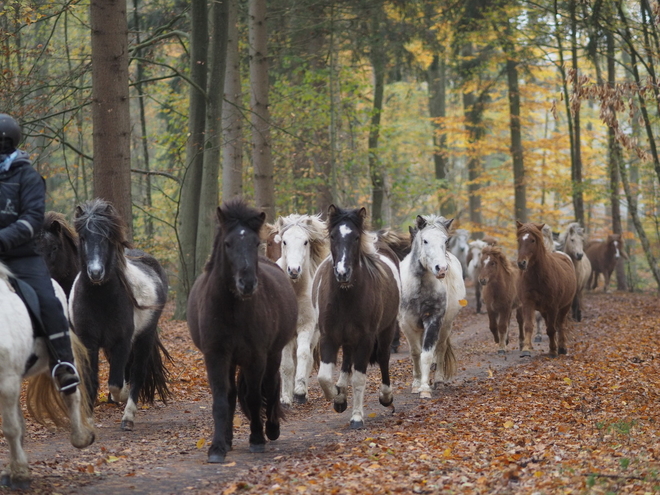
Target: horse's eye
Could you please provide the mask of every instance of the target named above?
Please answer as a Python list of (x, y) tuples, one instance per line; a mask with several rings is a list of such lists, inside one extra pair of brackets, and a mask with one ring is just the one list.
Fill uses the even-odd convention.
[(308, 241), (306, 240), (304, 243), (305, 246), (308, 245)]
[(428, 244), (428, 242), (425, 238), (423, 241), (424, 244)]
[(286, 241), (282, 241), (283, 245), (287, 245)]

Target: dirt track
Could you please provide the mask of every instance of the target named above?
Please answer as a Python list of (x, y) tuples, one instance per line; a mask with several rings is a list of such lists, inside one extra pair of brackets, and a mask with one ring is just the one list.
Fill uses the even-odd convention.
[[(242, 471), (274, 463), (282, 456), (293, 456), (330, 442), (358, 442), (392, 421), (401, 421), (425, 407), (418, 397), (410, 393), (411, 366), (405, 343), (399, 353), (392, 355), (392, 380), (395, 392), (394, 402), (396, 409), (394, 416), (378, 404), (377, 394), (379, 374), (377, 368), (371, 368), (365, 402), (367, 419), (364, 430), (354, 431), (349, 429), (350, 408), (342, 414), (334, 413), (331, 405), (324, 400), (315, 377), (310, 380), (310, 401), (305, 406), (297, 406), (290, 410), (279, 441), (267, 443), (265, 454), (248, 453), (248, 429), (242, 416), (237, 416), (233, 451), (228, 454), (226, 465), (206, 464), (206, 452), (212, 432), (211, 397), (204, 384), (197, 384), (198, 391), (191, 396), (175, 395), (172, 402), (166, 406), (159, 403), (139, 411), (134, 432), (122, 432), (119, 428), (121, 412), (115, 405), (101, 404), (95, 411), (97, 441), (87, 449), (78, 451), (69, 444), (63, 430), (49, 431), (28, 421), (29, 432), (26, 445), (32, 468), (34, 493), (116, 494), (121, 493), (193, 493), (213, 483), (233, 481)], [(453, 341), (458, 361), (458, 374), (445, 389), (435, 391), (433, 400), (451, 399), (451, 391), (473, 380), (487, 379), (496, 370), (515, 365), (521, 361), (516, 350), (517, 337), (512, 338), (507, 355), (499, 356), (487, 326), (487, 316), (474, 314), (473, 294), (469, 292), (470, 305), (462, 310), (455, 322)], [(203, 374), (202, 356), (192, 347), (183, 323), (176, 326), (163, 322), (164, 343), (168, 349), (178, 348), (186, 363), (179, 363), (174, 374), (180, 390), (187, 390), (186, 375), (192, 368)], [(537, 355), (547, 351), (547, 340), (536, 345)], [(6, 445), (3, 440), (2, 463), (7, 461)]]

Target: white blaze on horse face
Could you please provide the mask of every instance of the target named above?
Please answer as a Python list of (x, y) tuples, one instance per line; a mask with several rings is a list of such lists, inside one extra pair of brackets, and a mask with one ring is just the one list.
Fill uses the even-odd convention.
[(614, 241), (615, 253), (615, 259), (617, 259), (621, 256), (620, 255), (618, 244), (618, 241)]
[(489, 256), (484, 260), (483, 265), (486, 266), (487, 266), (490, 261), (490, 256)]
[(421, 247), (421, 253), (420, 260), (423, 266), (428, 270), (432, 272), (435, 277), (442, 278), (446, 274), (448, 267), (446, 248), (447, 235), (439, 229), (430, 226), (421, 230), (418, 236)]
[(527, 233), (523, 235), (522, 240), (525, 241), (529, 238), (530, 234)]
[(293, 226), (285, 231), (282, 235), (282, 257), (287, 274), (293, 279), (297, 279), (300, 275), (304, 267), (307, 266), (310, 255), (310, 244), (307, 236), (303, 229), (297, 226)]
[(344, 224), (343, 224), (339, 226), (339, 231), (342, 236), (343, 237), (345, 237), (354, 231), (351, 228)]

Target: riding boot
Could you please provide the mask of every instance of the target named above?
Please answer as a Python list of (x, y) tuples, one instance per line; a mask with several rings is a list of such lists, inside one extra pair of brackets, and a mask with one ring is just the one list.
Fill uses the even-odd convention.
[(74, 393), (80, 382), (80, 378), (74, 363), (74, 358), (71, 349), (70, 338), (68, 332), (62, 335), (51, 336), (49, 338), (49, 348), (51, 355), (51, 372), (52, 376), (58, 385), (59, 391), (67, 395)]

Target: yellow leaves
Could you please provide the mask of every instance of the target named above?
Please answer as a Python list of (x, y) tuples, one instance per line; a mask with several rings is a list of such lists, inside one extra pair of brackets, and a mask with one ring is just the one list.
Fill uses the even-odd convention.
[(405, 49), (412, 55), (417, 63), (419, 63), (422, 68), (425, 69), (429, 67), (433, 61), (433, 52), (426, 48), (421, 40), (415, 39), (404, 45)]
[(566, 377), (563, 379), (565, 383), (569, 386), (572, 386), (572, 382), (571, 378), (567, 377)]
[(119, 461), (119, 457), (118, 457), (111, 455), (106, 459), (106, 462), (111, 463)]
[(200, 438), (196, 443), (196, 447), (197, 449), (201, 449), (206, 443), (206, 441), (204, 438)]
[(508, 429), (513, 427), (514, 426), (514, 422), (510, 420), (508, 420), (503, 424), (504, 428), (506, 428)]
[(242, 424), (242, 417), (238, 415), (235, 415), (233, 419), (233, 426), (237, 428), (241, 426)]
[(224, 464), (221, 465), (224, 467), (232, 467), (236, 466), (236, 462), (234, 461)]
[(463, 299), (459, 300), (459, 304), (462, 308), (463, 307), (467, 306), (468, 302), (466, 299)]
[(450, 458), (452, 455), (452, 449), (450, 448), (446, 448), (443, 453), (443, 457), (446, 458)]
[(375, 418), (377, 415), (378, 414), (371, 412), (373, 413), (368, 414), (368, 417), (371, 418)]

